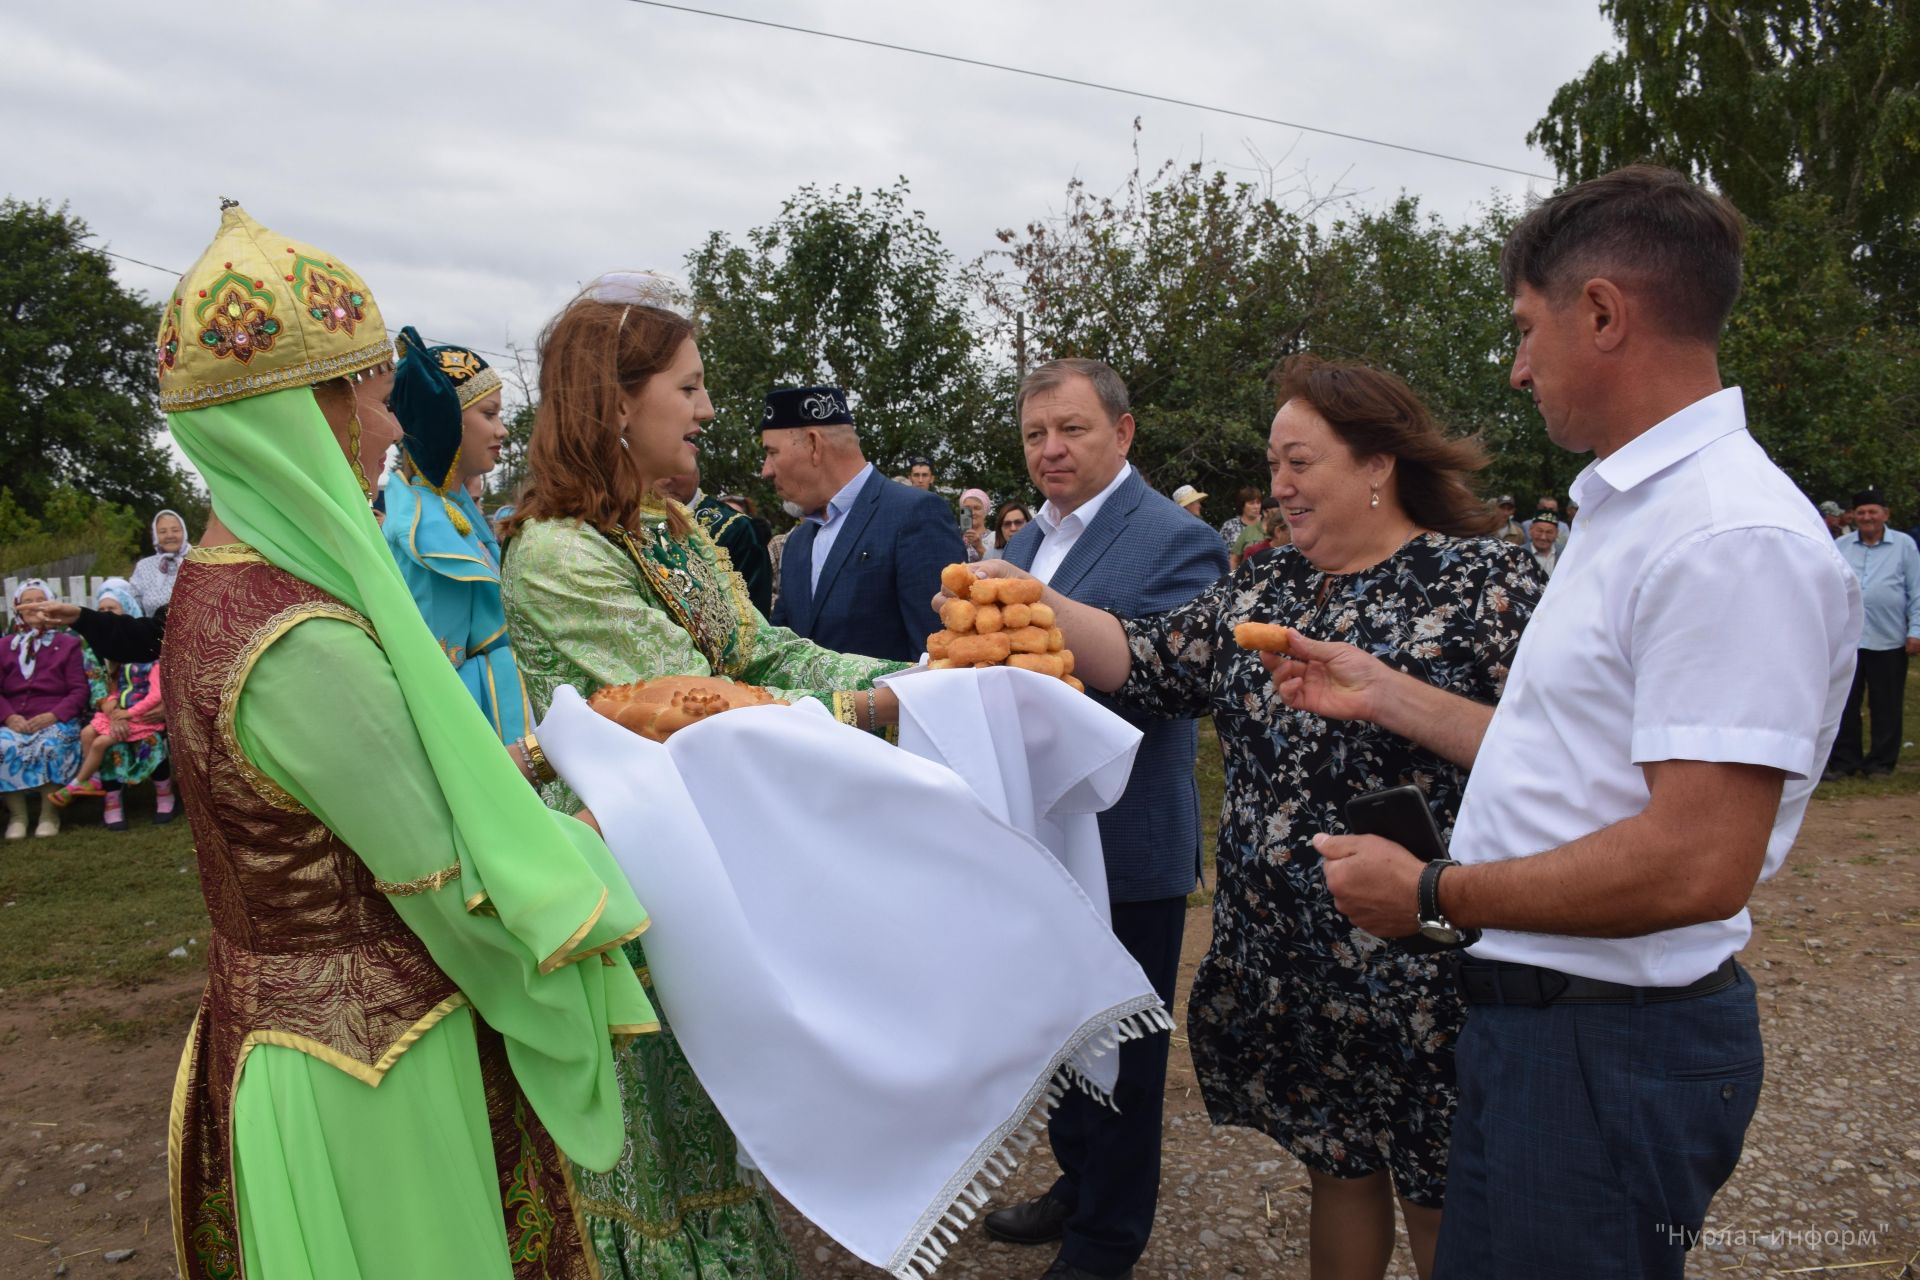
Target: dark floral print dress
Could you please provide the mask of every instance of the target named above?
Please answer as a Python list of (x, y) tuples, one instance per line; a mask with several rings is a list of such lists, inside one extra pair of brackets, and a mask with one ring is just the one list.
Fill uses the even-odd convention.
[(1162, 717), (1214, 716), (1225, 760), (1225, 799), (1219, 835), (1212, 944), (1193, 981), (1188, 1019), (1192, 1056), (1213, 1122), (1265, 1131), (1315, 1171), (1351, 1178), (1388, 1170), (1400, 1195), (1431, 1208), (1442, 1204), (1450, 1123), (1456, 1100), (1452, 1049), (1464, 1015), (1444, 963), (1361, 931), (1336, 910), (1310, 837), (1346, 831), (1343, 806), (1352, 797), (1411, 782), (1422, 789), (1444, 838), (1450, 840), (1466, 772), (1372, 724), (1329, 720), (1285, 707), (1257, 656), (1234, 645), (1231, 630), (1242, 621), (1284, 622), (1311, 637), (1351, 643), (1424, 681), (1486, 704), (1496, 701), (1524, 627), (1544, 588), (1532, 553), (1494, 540), (1426, 533), (1369, 569), (1343, 576), (1321, 573), (1290, 545), (1252, 561), (1184, 606), (1163, 614), (1124, 621), (1133, 668), (1116, 701)]

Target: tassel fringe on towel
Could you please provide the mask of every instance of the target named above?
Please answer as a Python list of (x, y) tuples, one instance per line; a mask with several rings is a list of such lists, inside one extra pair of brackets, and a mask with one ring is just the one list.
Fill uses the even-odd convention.
[(1174, 1030), (1172, 1019), (1157, 997), (1148, 996), (1121, 1006), (1089, 1022), (1055, 1058), (1008, 1122), (988, 1138), (955, 1176), (918, 1225), (914, 1235), (889, 1264), (888, 1270), (899, 1280), (930, 1280), (961, 1234), (983, 1211), (991, 1190), (1002, 1185), (1043, 1134), (1053, 1111), (1071, 1089), (1078, 1089), (1111, 1109), (1114, 1105), (1110, 1094), (1088, 1077), (1076, 1062), (1092, 1062), (1130, 1041)]

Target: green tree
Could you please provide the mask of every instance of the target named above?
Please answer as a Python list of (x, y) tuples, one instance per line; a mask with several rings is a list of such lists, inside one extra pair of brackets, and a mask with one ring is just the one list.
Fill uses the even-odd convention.
[(76, 556), (93, 555), (90, 572), (99, 576), (129, 574), (135, 560), (146, 551), (146, 521), (126, 506), (104, 502), (71, 488), (61, 486), (51, 492), (39, 517), (29, 516), (14, 500), (10, 489), (0, 489), (0, 569), (9, 574)]
[(1920, 34), (1920, 3), (1902, 0), (1601, 0), (1621, 46), (1597, 58), (1583, 75), (1561, 87), (1527, 138), (1545, 151), (1565, 179), (1575, 182), (1641, 159), (1655, 159), (1715, 185), (1755, 222), (1769, 223), (1779, 202), (1798, 194), (1825, 198), (1830, 226), (1851, 241), (1854, 265), (1879, 299), (1910, 321), (1920, 314)]
[(1495, 263), (1513, 212), (1497, 205), (1470, 224), (1454, 227), (1420, 211), (1417, 199), (1404, 195), (1382, 209), (1345, 211), (1323, 227), (1316, 219), (1331, 200), (1266, 179), (1245, 182), (1193, 163), (1133, 177), (1119, 196), (1101, 199), (1070, 183), (1063, 214), (1002, 234), (1009, 275), (986, 277), (988, 306), (1004, 321), (1025, 311), (1032, 360), (1075, 354), (1105, 359), (1128, 381), (1140, 430), (1133, 457), (1163, 492), (1188, 481), (1209, 492), (1208, 517), (1225, 518), (1240, 485), (1265, 486), (1264, 450), (1274, 406), (1268, 375), (1285, 356), (1306, 350), (1376, 365), (1404, 377), (1450, 427), (1485, 438), (1495, 461), (1484, 484), (1539, 492), (1562, 487), (1580, 464), (1549, 445), (1529, 402), (1506, 383), (1513, 337)]
[(192, 505), (195, 487), (161, 442), (152, 348), (158, 319), (154, 304), (116, 283), (104, 254), (85, 246), (87, 226), (65, 208), (0, 199), (0, 369), (0, 451), (16, 501), (28, 514), (39, 515), (62, 486), (140, 511)]
[(1480, 482), (1483, 492), (1512, 492), (1524, 507), (1542, 493), (1562, 493), (1585, 461), (1553, 445), (1529, 399), (1509, 386), (1513, 339), (1509, 307), (1497, 269), (1498, 254), (1515, 218), (1511, 207), (1496, 203), (1473, 221), (1455, 226), (1420, 212), (1418, 199), (1404, 194), (1384, 208), (1361, 212), (1333, 223), (1314, 262), (1309, 345), (1322, 356), (1357, 360), (1391, 371), (1407, 381), (1446, 426), (1459, 433), (1479, 435), (1492, 459)]
[(760, 478), (760, 424), (764, 394), (775, 385), (828, 383), (848, 389), (867, 458), (883, 469), (901, 468), (910, 455), (933, 457), (944, 476), (979, 483), (1009, 472), (1008, 456), (1017, 444), (1004, 422), (1004, 392), (989, 369), (969, 314), (963, 275), (920, 211), (910, 208), (904, 178), (892, 188), (871, 192), (804, 187), (784, 203), (775, 220), (749, 232), (739, 244), (718, 232), (688, 258), (690, 284), (716, 416), (702, 443), (703, 486), (710, 492), (732, 490), (757, 494), (764, 504), (774, 495)]
[(1920, 332), (1881, 317), (1851, 272), (1846, 240), (1825, 197), (1794, 196), (1775, 204), (1770, 222), (1753, 227), (1746, 256), (1744, 293), (1733, 314), (1722, 347), (1722, 369), (1729, 383), (1741, 385), (1753, 434), (1811, 498), (1846, 501), (1852, 493), (1871, 484), (1882, 488), (1895, 502), (1897, 516), (1914, 517), (1920, 503)]

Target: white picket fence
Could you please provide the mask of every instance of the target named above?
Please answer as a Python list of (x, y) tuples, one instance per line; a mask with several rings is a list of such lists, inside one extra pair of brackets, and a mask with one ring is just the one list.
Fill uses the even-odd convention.
[[(108, 580), (108, 576), (77, 575), (72, 577), (49, 579), (48, 584), (60, 599), (89, 607), (93, 605), (99, 587)], [(5, 599), (10, 603), (22, 579), (10, 576), (4, 579)]]

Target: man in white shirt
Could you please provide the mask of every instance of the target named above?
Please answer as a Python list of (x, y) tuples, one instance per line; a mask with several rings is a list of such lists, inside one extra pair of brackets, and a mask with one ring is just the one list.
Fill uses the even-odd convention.
[(1522, 640), (1498, 710), (1429, 688), (1350, 647), (1307, 640), (1275, 673), (1283, 699), (1322, 714), (1369, 719), (1473, 769), (1446, 859), (1423, 865), (1398, 845), (1374, 837), (1317, 836), (1336, 903), (1359, 927), (1382, 937), (1483, 928), (1459, 972), (1470, 1015), (1456, 1052), (1460, 1093), (1436, 1271), (1441, 1280), (1681, 1276), (1713, 1195), (1734, 1170), (1761, 1085), (1762, 1049), (1752, 981), (1733, 959), (1751, 933), (1746, 903), (1756, 881), (1777, 871), (1793, 842), (1847, 697), (1862, 614), (1859, 587), (1812, 508), (1747, 433), (1739, 389), (1720, 387), (1717, 340), (1740, 287), (1742, 227), (1731, 205), (1670, 171), (1637, 165), (1576, 186), (1536, 207), (1511, 233), (1501, 261), (1519, 337), (1511, 382), (1530, 393), (1556, 444), (1597, 456), (1573, 484), (1582, 522)]
[[(1828, 778), (1859, 772), (1871, 776), (1893, 773), (1903, 741), (1903, 705), (1910, 656), (1920, 653), (1920, 552), (1911, 536), (1887, 527), (1889, 512), (1884, 496), (1875, 488), (1854, 495), (1855, 530), (1839, 536), (1834, 546), (1860, 580), (1865, 615), (1858, 653), (1856, 672), (1827, 769)], [(1872, 724), (1872, 741), (1863, 753), (1861, 710), (1869, 710)]]

